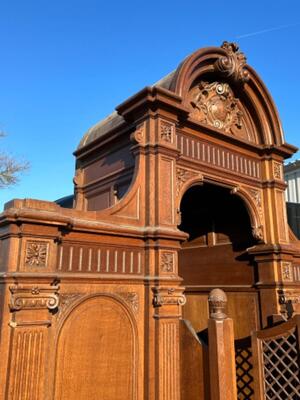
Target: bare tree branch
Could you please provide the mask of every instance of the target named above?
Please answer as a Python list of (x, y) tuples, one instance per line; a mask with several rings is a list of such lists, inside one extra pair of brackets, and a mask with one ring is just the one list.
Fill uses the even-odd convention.
[[(0, 189), (3, 188), (14, 185), (19, 182), (20, 174), (29, 169), (29, 163), (26, 161), (19, 161), (10, 156), (4, 152), (0, 152)], [(4, 132), (0, 131), (0, 137), (6, 136)]]

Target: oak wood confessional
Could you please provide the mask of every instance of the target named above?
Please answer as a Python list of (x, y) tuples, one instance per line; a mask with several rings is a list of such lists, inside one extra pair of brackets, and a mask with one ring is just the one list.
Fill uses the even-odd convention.
[(209, 311), (207, 299), (210, 291), (217, 287), (226, 292), (229, 315), (234, 322), (237, 392), (239, 399), (254, 399), (251, 331), (258, 331), (273, 321), (283, 320), (300, 310), (300, 245), (288, 228), (284, 196), (283, 161), (297, 150), (285, 142), (276, 108), (267, 89), (236, 44), (225, 42), (221, 46), (200, 49), (185, 59), (176, 70), (152, 86), (146, 87), (117, 107), (115, 112), (88, 130), (75, 152), (74, 205), (70, 209), (51, 202), (29, 199), (16, 199), (6, 204), (0, 219), (1, 251), (1, 286), (0, 398), (7, 400), (178, 400), (209, 399), (209, 383), (217, 378), (207, 366), (216, 342), (207, 340)]

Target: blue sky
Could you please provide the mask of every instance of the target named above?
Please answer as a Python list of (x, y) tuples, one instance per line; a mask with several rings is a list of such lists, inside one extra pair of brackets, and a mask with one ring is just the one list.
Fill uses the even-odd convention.
[(71, 193), (74, 170), (74, 158), (72, 154), (86, 130), (113, 110), (115, 106), (145, 86), (153, 83), (172, 70), (190, 53), (201, 47), (219, 45), (225, 40), (238, 42), (248, 59), (248, 63), (253, 66), (265, 82), (277, 104), (285, 133), (286, 141), (300, 147), (299, 121), (300, 91), (300, 0), (272, 1), (185, 1), (122, 1), (64, 0), (56, 1), (10, 0), (0, 4), (0, 30), (1, 68), (0, 79), (0, 128), (8, 134), (0, 143), (2, 149), (17, 157), (28, 159), (32, 167), (17, 186), (0, 191), (0, 209), (10, 199), (28, 197), (49, 200), (53, 200)]

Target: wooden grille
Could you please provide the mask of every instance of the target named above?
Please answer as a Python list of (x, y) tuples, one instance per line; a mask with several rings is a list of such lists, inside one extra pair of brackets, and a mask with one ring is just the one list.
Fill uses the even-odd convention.
[(300, 389), (299, 338), (300, 316), (297, 315), (290, 320), (274, 327), (255, 332), (252, 336), (252, 346), (254, 367), (255, 399), (260, 400), (300, 400)]
[(252, 400), (254, 395), (253, 384), (253, 368), (252, 359), (251, 342), (251, 338), (250, 337), (243, 339), (235, 341), (235, 350), (236, 370), (237, 388), (238, 400)]
[(266, 399), (271, 400), (281, 399), (284, 400), (289, 399), (293, 400), (300, 399), (300, 392), (299, 369), (296, 330), (295, 328), (288, 337), (283, 337), (272, 340), (262, 340), (263, 348), (264, 378), (264, 382)]

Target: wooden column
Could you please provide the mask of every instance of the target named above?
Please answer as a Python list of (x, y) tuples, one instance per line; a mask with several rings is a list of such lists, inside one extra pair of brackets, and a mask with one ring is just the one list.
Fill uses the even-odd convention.
[(227, 303), (227, 299), (225, 293), (219, 289), (215, 289), (210, 292), (208, 302), (209, 300), (209, 319), (208, 324), (209, 346), (209, 362), (210, 376), (211, 400), (236, 400), (237, 397), (235, 362), (234, 339), (233, 321), (225, 315), (225, 310)]
[(183, 294), (184, 288), (180, 287), (156, 287), (152, 289), (154, 294), (153, 304), (155, 308), (155, 313), (154, 317), (156, 321), (156, 378), (157, 382), (155, 400), (180, 400), (180, 357), (179, 334), (179, 326), (181, 315), (181, 306), (185, 304), (185, 297)]

